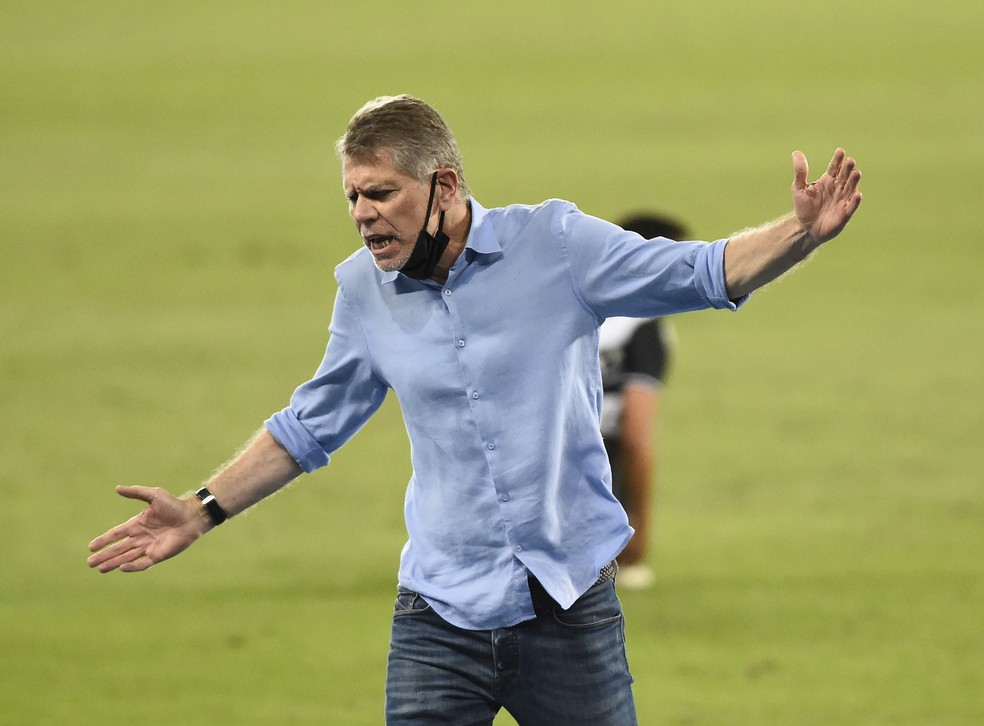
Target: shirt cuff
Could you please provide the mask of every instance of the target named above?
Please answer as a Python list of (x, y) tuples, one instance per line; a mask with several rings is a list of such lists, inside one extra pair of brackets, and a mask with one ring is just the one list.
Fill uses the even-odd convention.
[(710, 307), (735, 311), (742, 307), (750, 297), (750, 293), (735, 300), (728, 299), (724, 271), (724, 252), (729, 240), (725, 239), (720, 239), (706, 245), (701, 249), (695, 262), (695, 274), (699, 288)]
[(319, 443), (301, 423), (292, 409), (288, 407), (270, 417), (264, 424), (266, 428), (278, 443), (283, 446), (305, 472), (309, 473), (328, 464), (331, 458), (324, 450)]

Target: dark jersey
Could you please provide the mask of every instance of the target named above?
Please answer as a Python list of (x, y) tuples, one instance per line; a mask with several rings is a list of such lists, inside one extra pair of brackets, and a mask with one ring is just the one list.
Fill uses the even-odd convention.
[(669, 353), (665, 325), (660, 319), (645, 319), (613, 318), (605, 321), (600, 330), (600, 358), (604, 396), (602, 418), (602, 433), (606, 438), (617, 436), (619, 418), (621, 411), (621, 393), (626, 384), (631, 381), (645, 385), (659, 386), (665, 381), (668, 369)]
[(622, 407), (622, 391), (627, 384), (661, 386), (666, 378), (669, 361), (669, 348), (666, 324), (657, 319), (612, 318), (605, 321), (600, 330), (600, 358), (604, 393), (602, 415), (602, 432), (612, 471), (613, 481), (613, 493), (623, 503), (624, 476), (619, 439), (619, 423)]

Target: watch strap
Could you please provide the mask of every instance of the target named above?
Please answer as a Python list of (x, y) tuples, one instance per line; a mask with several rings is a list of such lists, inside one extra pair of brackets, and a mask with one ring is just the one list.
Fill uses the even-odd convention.
[(203, 486), (194, 493), (200, 500), (213, 524), (217, 526), (221, 524), (228, 518), (228, 514), (217, 501), (208, 488)]

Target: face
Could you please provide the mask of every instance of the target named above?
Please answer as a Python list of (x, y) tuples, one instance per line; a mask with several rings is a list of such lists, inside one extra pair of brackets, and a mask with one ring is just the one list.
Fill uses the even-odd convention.
[[(349, 203), (349, 212), (366, 246), (372, 254), (376, 266), (384, 272), (400, 270), (410, 257), (424, 221), (430, 186), (394, 168), (387, 155), (378, 155), (372, 163), (345, 160), (343, 164), (343, 188)], [(435, 203), (432, 216), (437, 212)]]

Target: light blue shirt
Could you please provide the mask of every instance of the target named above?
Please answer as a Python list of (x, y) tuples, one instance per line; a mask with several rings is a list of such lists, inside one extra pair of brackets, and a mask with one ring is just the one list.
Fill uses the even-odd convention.
[(738, 309), (726, 294), (723, 270), (724, 239), (713, 243), (649, 240), (579, 211), (573, 204), (558, 200), (486, 210), (471, 199), (472, 222), (466, 245), (444, 285), (377, 270), (368, 250), (360, 249), (336, 268), (338, 287), (325, 357), (313, 378), (296, 389), (289, 407), (271, 417), (265, 426), (307, 472), (320, 467), (367, 422), (392, 388), (399, 402), (410, 439), (413, 474), (406, 493), (405, 514), (409, 538), (401, 557), (399, 582), (422, 595), (446, 621), (469, 630), (506, 627), (535, 617), (527, 577), (531, 572), (562, 607), (568, 607), (598, 579), (599, 570), (622, 550), (632, 535), (625, 513), (611, 491), (611, 473), (599, 429), (602, 394), (598, 355), (599, 324), (610, 316), (652, 317), (705, 308)]

